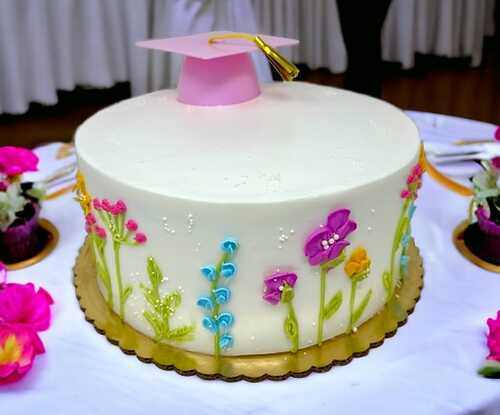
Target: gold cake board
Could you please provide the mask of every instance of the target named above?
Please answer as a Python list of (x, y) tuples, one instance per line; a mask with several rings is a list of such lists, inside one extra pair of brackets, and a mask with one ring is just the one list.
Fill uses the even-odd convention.
[(414, 309), (423, 286), (423, 272), (422, 259), (413, 241), (409, 245), (409, 272), (391, 300), (384, 309), (359, 327), (356, 333), (348, 335), (342, 335), (326, 341), (320, 346), (313, 346), (302, 349), (295, 353), (288, 352), (263, 355), (239, 356), (225, 356), (217, 360), (211, 355), (186, 351), (169, 345), (158, 343), (124, 323), (120, 319), (107, 305), (97, 286), (96, 270), (91, 247), (87, 240), (81, 248), (74, 267), (74, 283), (78, 300), (87, 320), (113, 344), (118, 346), (125, 354), (136, 355), (139, 360), (146, 363), (153, 363), (161, 369), (174, 370), (179, 374), (189, 376), (196, 375), (205, 379), (221, 379), (227, 381), (247, 380), (254, 383), (265, 379), (282, 380), (291, 377), (304, 377), (313, 372), (326, 372), (334, 366), (348, 364), (353, 358), (367, 355), (370, 349), (381, 345), (385, 338), (392, 337), (400, 326), (406, 323), (408, 316)]

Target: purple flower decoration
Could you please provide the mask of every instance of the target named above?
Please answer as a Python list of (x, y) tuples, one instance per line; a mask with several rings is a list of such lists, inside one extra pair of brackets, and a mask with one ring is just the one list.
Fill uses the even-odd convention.
[(265, 286), (265, 289), (263, 297), (267, 302), (274, 305), (279, 304), (281, 300), (282, 294), (285, 284), (292, 288), (295, 286), (297, 279), (297, 275), (293, 273), (285, 272), (277, 272), (265, 278), (264, 282)]
[(304, 252), (307, 257), (311, 265), (318, 265), (337, 258), (341, 253), (350, 243), (345, 239), (349, 234), (355, 230), (357, 226), (355, 222), (349, 219), (350, 209), (339, 209), (329, 214), (326, 225), (316, 228), (309, 236), (306, 241), (304, 248)]

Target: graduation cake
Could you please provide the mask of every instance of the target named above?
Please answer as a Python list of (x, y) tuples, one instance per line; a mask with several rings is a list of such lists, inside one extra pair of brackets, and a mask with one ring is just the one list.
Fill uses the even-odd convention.
[(85, 225), (95, 261), (99, 289), (108, 306), (127, 324), (159, 343), (165, 343), (181, 349), (219, 357), (293, 352), (323, 343), (336, 336), (354, 334), (362, 324), (382, 310), (407, 272), (411, 222), (422, 173), (418, 160), (420, 143), (416, 127), (401, 111), (384, 102), (344, 90), (298, 82), (279, 82), (259, 86), (249, 53), (260, 48), (289, 78), (297, 73), (272, 47), (291, 45), (297, 41), (267, 36), (237, 39), (237, 35), (224, 32), (142, 42), (140, 46), (184, 54), (186, 58), (177, 89), (159, 91), (120, 102), (95, 114), (80, 126), (75, 138), (79, 161), (79, 196), (85, 215)]

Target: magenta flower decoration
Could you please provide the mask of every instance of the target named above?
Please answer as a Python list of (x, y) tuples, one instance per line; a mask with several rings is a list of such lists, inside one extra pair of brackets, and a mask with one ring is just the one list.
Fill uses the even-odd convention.
[(17, 176), (25, 172), (37, 170), (39, 160), (36, 154), (31, 150), (19, 147), (9, 146), (0, 147), (0, 173), (2, 173), (9, 177)]
[(483, 366), (479, 371), (480, 374), (486, 377), (496, 378), (500, 378), (500, 309), (497, 313), (496, 319), (490, 318), (487, 321), (489, 332), (487, 336), (487, 345), (489, 349), (489, 354)]
[(495, 140), (500, 141), (500, 126), (497, 126), (494, 132), (494, 136)]
[(5, 284), (7, 280), (7, 268), (5, 264), (0, 261), (0, 289), (2, 288), (3, 284)]
[(478, 222), (480, 229), (484, 232), (491, 235), (500, 235), (500, 226), (494, 222), (490, 220), (490, 216), (485, 207), (479, 206), (475, 212)]
[(282, 299), (283, 292), (285, 285), (292, 288), (295, 286), (297, 279), (297, 275), (293, 273), (275, 273), (264, 279), (265, 289), (263, 298), (271, 304), (275, 305), (279, 303)]
[(128, 209), (126, 204), (123, 200), (119, 200), (114, 203), (107, 199), (103, 199), (93, 198), (92, 203), (95, 213), (89, 213), (85, 219), (85, 226), (93, 245), (97, 265), (98, 275), (107, 292), (107, 304), (113, 309), (113, 290), (111, 274), (105, 252), (108, 234), (113, 247), (115, 271), (115, 277), (119, 298), (119, 313), (121, 318), (124, 319), (125, 308), (125, 304), (132, 292), (132, 286), (125, 287), (122, 280), (120, 250), (123, 245), (130, 246), (136, 246), (141, 245), (147, 242), (147, 237), (143, 232), (139, 232), (139, 225), (134, 219), (125, 219)]
[(285, 334), (291, 343), (291, 351), (296, 352), (299, 347), (299, 327), (293, 304), (294, 294), (294, 288), (297, 281), (297, 276), (295, 273), (285, 272), (276, 272), (265, 278), (264, 283), (265, 288), (264, 290), (263, 299), (273, 305), (281, 303), (285, 304), (287, 307), (287, 317), (285, 318), (284, 327)]
[(500, 156), (496, 156), (498, 157), (494, 157), (491, 161), (491, 163), (495, 169), (500, 170)]
[(0, 385), (4, 384), (8, 384), (19, 380), (31, 369), (36, 356), (45, 352), (43, 344), (38, 336), (35, 332), (29, 330), (2, 325), (0, 323)]
[(345, 239), (349, 234), (355, 230), (357, 226), (355, 222), (349, 219), (350, 210), (346, 209), (339, 209), (329, 214), (327, 222), (324, 226), (316, 228), (309, 236), (306, 241), (304, 248), (304, 252), (307, 257), (311, 265), (315, 265), (322, 264), (328, 261), (336, 259), (350, 243)]
[(50, 326), (51, 314), (50, 307), (53, 303), (53, 300), (49, 293), (42, 288), (36, 290), (32, 283), (24, 284), (9, 283), (2, 286), (0, 290), (0, 325), (18, 328), (36, 332), (46, 330)]
[(304, 252), (310, 264), (320, 266), (320, 295), (318, 319), (317, 343), (321, 346), (323, 339), (323, 333), (324, 321), (330, 319), (340, 307), (342, 300), (342, 292), (339, 290), (325, 306), (326, 284), (326, 277), (328, 272), (339, 266), (345, 259), (344, 249), (351, 243), (345, 238), (357, 228), (357, 223), (350, 219), (350, 209), (339, 209), (332, 212), (328, 215), (326, 224), (315, 229), (309, 236), (306, 241), (304, 248)]

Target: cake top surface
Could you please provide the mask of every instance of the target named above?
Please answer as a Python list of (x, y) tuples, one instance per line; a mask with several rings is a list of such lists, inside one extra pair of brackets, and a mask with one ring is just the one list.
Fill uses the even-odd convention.
[(131, 186), (172, 197), (220, 203), (249, 203), (274, 202), (318, 196), (343, 191), (382, 179), (413, 162), (419, 150), (419, 134), (412, 121), (398, 109), (382, 101), (339, 89), (298, 82), (262, 85), (262, 95), (253, 100), (232, 106), (205, 107), (183, 104), (176, 101), (176, 90), (164, 90), (120, 102), (97, 113), (79, 127), (75, 139), (79, 158), (104, 174)]

